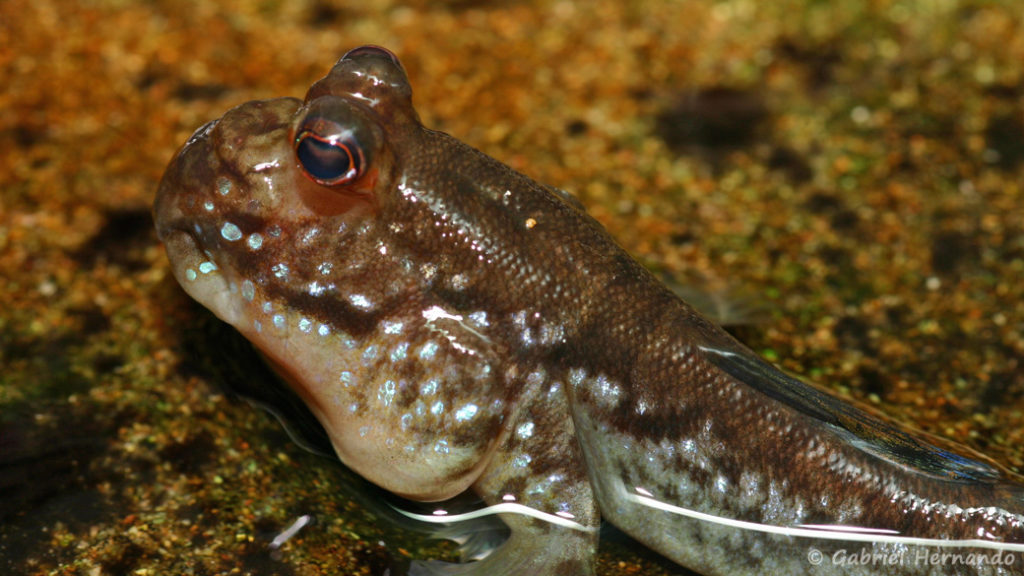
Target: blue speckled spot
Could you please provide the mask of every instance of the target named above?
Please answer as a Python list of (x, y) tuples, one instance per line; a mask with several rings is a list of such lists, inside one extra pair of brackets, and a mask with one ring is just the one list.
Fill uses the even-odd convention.
[(378, 389), (378, 399), (386, 406), (390, 405), (395, 395), (396, 389), (395, 381), (388, 380)]
[(249, 248), (253, 250), (257, 250), (261, 248), (263, 241), (263, 237), (258, 233), (253, 233), (248, 237), (247, 242)]
[(361, 294), (354, 294), (349, 297), (349, 301), (358, 308), (365, 309), (369, 309), (373, 307), (372, 302), (365, 296)]
[(441, 415), (444, 411), (444, 402), (438, 401), (432, 405), (430, 409), (431, 413), (435, 415)]
[(232, 186), (231, 181), (225, 178), (219, 178), (217, 181), (217, 190), (220, 195), (225, 196), (230, 192)]
[(442, 439), (435, 444), (434, 449), (435, 452), (441, 454), (448, 454), (450, 450), (449, 449), (449, 445), (447, 439)]
[[(531, 495), (542, 494), (550, 490), (553, 484), (560, 483), (564, 478), (559, 474), (553, 474), (541, 481), (536, 483), (525, 492)], [(528, 464), (530, 460), (529, 456), (526, 456)]]
[(230, 222), (226, 222), (222, 225), (220, 233), (222, 237), (226, 240), (233, 242), (241, 239), (242, 233), (238, 226)]
[(307, 318), (304, 317), (299, 320), (298, 326), (300, 331), (304, 333), (310, 333), (312, 330), (313, 322)]
[(255, 294), (255, 288), (253, 283), (249, 280), (244, 280), (241, 284), (241, 292), (242, 296), (245, 300), (249, 302), (253, 301)]
[(278, 328), (284, 328), (285, 324), (285, 317), (281, 314), (275, 314), (272, 319), (274, 326)]
[(365, 366), (371, 363), (376, 359), (378, 354), (378, 350), (376, 346), (372, 345), (366, 347), (362, 355), (362, 361)]
[(190, 268), (186, 269), (186, 276), (187, 280), (192, 281), (194, 281), (197, 277), (197, 273), (194, 269)]
[(534, 428), (534, 424), (531, 422), (526, 422), (517, 427), (516, 432), (517, 436), (521, 439), (526, 439), (530, 438), (533, 434)]
[(517, 468), (524, 468), (528, 466), (532, 460), (530, 456), (526, 454), (522, 454), (517, 456), (513, 460), (513, 466)]
[(716, 489), (721, 493), (727, 493), (729, 484), (728, 480), (724, 475), (720, 475), (716, 478), (715, 485)]
[(397, 362), (406, 358), (409, 343), (403, 342), (396, 347), (392, 352), (390, 356), (392, 362)]
[(199, 266), (199, 272), (203, 274), (207, 274), (217, 270), (217, 266), (211, 261), (203, 261)]
[(455, 416), (456, 420), (462, 422), (472, 419), (476, 414), (478, 410), (477, 406), (473, 404), (467, 404), (456, 411)]
[(351, 350), (355, 348), (357, 344), (353, 337), (345, 332), (338, 332), (339, 341), (346, 349)]
[(426, 343), (420, 348), (419, 355), (420, 359), (427, 360), (432, 359), (439, 347), (437, 343), (431, 341)]

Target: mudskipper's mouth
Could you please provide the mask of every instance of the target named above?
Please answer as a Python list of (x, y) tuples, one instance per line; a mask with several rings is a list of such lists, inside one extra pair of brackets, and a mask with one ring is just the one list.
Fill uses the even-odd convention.
[(211, 244), (208, 238), (209, 234), (198, 224), (182, 219), (176, 219), (161, 226), (158, 232), (168, 254), (174, 276), (185, 291), (224, 321), (237, 327), (243, 319), (242, 300), (239, 296), (239, 288), (233, 269), (218, 259), (215, 252), (216, 244)]
[(203, 232), (194, 230), (199, 226), (189, 227), (186, 223), (179, 225), (171, 225), (159, 231), (159, 235), (169, 255), (176, 276), (181, 284), (188, 290), (188, 283), (196, 281), (199, 276), (208, 276), (212, 274), (223, 277), (221, 273), (222, 268), (211, 251), (206, 248), (206, 244), (201, 237)]

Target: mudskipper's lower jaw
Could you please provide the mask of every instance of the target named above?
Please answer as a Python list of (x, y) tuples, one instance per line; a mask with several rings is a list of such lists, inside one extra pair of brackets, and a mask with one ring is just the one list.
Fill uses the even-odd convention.
[[(972, 454), (937, 448), (929, 439), (879, 421), (775, 370), (679, 300), (619, 248), (600, 226), (564, 197), (449, 137), (423, 128), (412, 107), (409, 82), (393, 53), (367, 46), (349, 53), (300, 100), (281, 99), (247, 103), (197, 131), (167, 169), (153, 211), (176, 277), (187, 292), (248, 337), (306, 401), (348, 466), (383, 488), (420, 500), (444, 499), (469, 487), (502, 512), (513, 533), (511, 540), (475, 566), (476, 574), (591, 574), (600, 510), (613, 524), (682, 565), (710, 574), (807, 573), (807, 546), (826, 552), (857, 546), (878, 554), (966, 548), (1024, 553), (1024, 491), (1017, 477)], [(918, 573), (915, 568), (885, 565), (882, 574)], [(1024, 559), (1005, 573), (1021, 573)], [(819, 573), (845, 573), (840, 565)]]
[(216, 259), (201, 248), (203, 243), (197, 239), (197, 234), (190, 231), (170, 230), (161, 235), (165, 246), (183, 255), (181, 259), (172, 265), (172, 271), (177, 281), (185, 290), (188, 295), (216, 314), (221, 320), (237, 327), (243, 323), (244, 313), (238, 305), (239, 284), (229, 270), (217, 263)]

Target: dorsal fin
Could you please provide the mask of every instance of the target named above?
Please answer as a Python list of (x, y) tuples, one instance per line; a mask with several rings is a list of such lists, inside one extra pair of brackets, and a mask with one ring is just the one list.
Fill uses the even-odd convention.
[(893, 423), (888, 422), (784, 373), (738, 344), (734, 346), (706, 346), (701, 348), (710, 362), (741, 382), (794, 409), (838, 429), (857, 448), (876, 457), (910, 468), (925, 474), (947, 480), (969, 482), (993, 482), (1004, 478), (1003, 472), (995, 466), (982, 460), (946, 449)]

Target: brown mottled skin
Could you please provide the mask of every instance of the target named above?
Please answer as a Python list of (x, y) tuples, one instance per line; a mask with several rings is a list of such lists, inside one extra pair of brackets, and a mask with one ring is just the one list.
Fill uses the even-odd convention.
[[(503, 512), (512, 538), (482, 561), (463, 565), (417, 564), (420, 573), (529, 574), (592, 574), (598, 522), (603, 518), (670, 559), (705, 574), (1024, 574), (1024, 499), (1020, 479), (983, 458), (868, 415), (774, 369), (684, 303), (623, 251), (574, 201), (444, 134), (423, 128), (411, 104), (411, 89), (397, 58), (383, 49), (365, 46), (348, 53), (300, 100), (288, 98), (246, 103), (197, 131), (169, 165), (153, 210), (176, 277), (188, 292), (252, 341), (305, 400), (327, 431), (341, 460), (370, 481), (409, 498), (433, 502), (471, 488), (489, 504), (515, 503), (548, 515), (543, 519)], [(932, 552), (1002, 554), (1001, 564), (925, 560)], [(856, 541), (822, 525), (884, 529)], [(842, 561), (857, 553), (895, 554), (900, 563)], [(970, 540), (939, 547), (942, 540)], [(825, 555), (815, 564), (812, 549)]]

